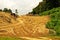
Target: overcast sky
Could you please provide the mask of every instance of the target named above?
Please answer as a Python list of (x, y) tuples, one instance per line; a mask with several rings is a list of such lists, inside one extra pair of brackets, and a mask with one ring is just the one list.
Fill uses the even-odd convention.
[(40, 1), (41, 2), (43, 0), (0, 0), (0, 9), (7, 8), (9, 8), (13, 10), (13, 13), (16, 8), (21, 16), (21, 14), (23, 14), (27, 13), (31, 11), (32, 11), (32, 9), (38, 5)]

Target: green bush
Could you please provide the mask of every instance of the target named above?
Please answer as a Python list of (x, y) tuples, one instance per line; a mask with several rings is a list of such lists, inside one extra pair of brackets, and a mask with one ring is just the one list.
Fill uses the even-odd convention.
[(54, 8), (48, 11), (46, 11), (38, 14), (41, 15), (50, 15), (54, 14), (52, 15), (59, 14), (60, 12), (60, 7), (56, 8)]
[(60, 7), (56, 8), (54, 8), (48, 11), (46, 11), (40, 14), (41, 15), (48, 15), (52, 18), (51, 19), (48, 23), (47, 21), (46, 27), (55, 31), (56, 33), (56, 35), (60, 35)]

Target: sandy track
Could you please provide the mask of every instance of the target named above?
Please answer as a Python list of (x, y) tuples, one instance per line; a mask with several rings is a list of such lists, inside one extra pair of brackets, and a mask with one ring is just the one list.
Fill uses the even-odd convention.
[(20, 37), (20, 38), (28, 40), (53, 40), (50, 38), (44, 37), (36, 38), (24, 37)]

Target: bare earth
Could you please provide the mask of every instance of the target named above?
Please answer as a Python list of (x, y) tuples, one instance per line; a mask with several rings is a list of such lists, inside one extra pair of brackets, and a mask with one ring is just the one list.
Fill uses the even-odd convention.
[[(49, 29), (46, 28), (46, 24), (49, 20), (50, 19), (49, 16), (20, 16), (16, 19), (8, 13), (5, 14), (4, 12), (0, 12), (0, 36), (8, 36), (15, 37), (13, 36), (23, 38), (30, 40), (52, 40), (52, 39), (44, 37), (40, 37), (43, 36), (45, 36), (49, 34)], [(33, 39), (33, 37), (34, 37), (34, 38)]]

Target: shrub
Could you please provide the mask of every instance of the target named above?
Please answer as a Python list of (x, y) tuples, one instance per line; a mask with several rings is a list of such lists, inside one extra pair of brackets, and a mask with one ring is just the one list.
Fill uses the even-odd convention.
[[(60, 7), (59, 8), (54, 8), (54, 9), (50, 10), (48, 12), (46, 11), (48, 13), (50, 12), (50, 17), (51, 17), (51, 20), (46, 25), (46, 27), (53, 30), (55, 30), (57, 35), (60, 35)], [(44, 13), (43, 15), (45, 15)], [(45, 14), (48, 15), (48, 14)], [(45, 13), (45, 12), (44, 12)]]
[(50, 15), (55, 14), (53, 15), (58, 14), (60, 13), (60, 7), (56, 8), (54, 8), (48, 11), (46, 11), (38, 14), (41, 15)]

